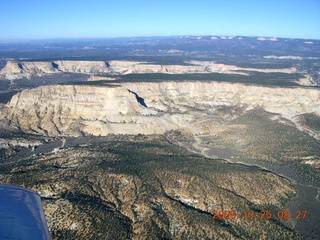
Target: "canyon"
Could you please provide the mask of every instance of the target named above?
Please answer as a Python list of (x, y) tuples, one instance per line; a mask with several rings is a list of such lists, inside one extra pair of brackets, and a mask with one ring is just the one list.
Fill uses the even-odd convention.
[[(22, 186), (39, 192), (52, 239), (132, 239), (315, 239), (319, 236), (318, 221), (320, 187), (320, 101), (318, 51), (318, 43), (306, 45), (303, 40), (281, 39), (274, 41), (261, 41), (254, 38), (217, 39), (203, 38), (181, 38), (113, 41), (54, 43), (31, 49), (26, 44), (25, 51), (11, 52), (16, 46), (12, 45), (0, 61), (0, 182)], [(237, 219), (222, 215), (217, 219), (213, 218), (215, 211), (236, 211)], [(277, 213), (289, 210), (292, 216), (288, 219), (280, 219)], [(305, 219), (297, 219), (295, 213), (302, 210), (308, 211)], [(272, 218), (267, 220), (263, 211), (270, 211)], [(248, 212), (257, 216), (250, 220)]]
[[(104, 81), (66, 84), (56, 84), (27, 89), (15, 94), (7, 104), (2, 105), (1, 120), (4, 132), (2, 140), (0, 181), (24, 186), (39, 192), (42, 197), (49, 228), (54, 239), (70, 237), (75, 238), (85, 235), (95, 239), (105, 236), (112, 238), (149, 239), (165, 238), (182, 239), (186, 236), (237, 239), (241, 235), (298, 239), (297, 231), (307, 237), (316, 224), (316, 216), (310, 212), (309, 223), (293, 220), (285, 222), (244, 219), (240, 213), (253, 209), (258, 217), (262, 209), (272, 209), (273, 213), (287, 207), (293, 214), (297, 209), (288, 203), (293, 202), (300, 208), (317, 211), (318, 202), (316, 198), (319, 174), (318, 153), (320, 131), (310, 121), (318, 122), (320, 113), (320, 89), (312, 87), (282, 87), (211, 81), (166, 81), (138, 82)], [(212, 211), (220, 209), (235, 210), (242, 218), (233, 220), (221, 219), (217, 221), (212, 219)], [(289, 170), (278, 168), (284, 162), (289, 165)], [(296, 171), (307, 168), (296, 176)], [(308, 194), (301, 194), (308, 188)]]

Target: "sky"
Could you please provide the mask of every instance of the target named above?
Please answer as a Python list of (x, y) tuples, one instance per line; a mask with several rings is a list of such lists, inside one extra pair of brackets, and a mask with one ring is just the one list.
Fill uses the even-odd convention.
[(0, 40), (17, 40), (63, 38), (96, 38), (150, 36), (196, 35), (258, 36), (315, 39), (320, 39), (320, 0), (111, 0), (0, 0)]

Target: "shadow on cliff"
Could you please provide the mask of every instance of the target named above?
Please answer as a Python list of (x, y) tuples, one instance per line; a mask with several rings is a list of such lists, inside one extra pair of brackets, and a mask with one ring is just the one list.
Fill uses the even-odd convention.
[(127, 88), (128, 92), (129, 92), (135, 95), (136, 99), (140, 105), (141, 104), (143, 106), (148, 108), (148, 107), (145, 102), (144, 99), (145, 98), (142, 98), (136, 93), (128, 89)]

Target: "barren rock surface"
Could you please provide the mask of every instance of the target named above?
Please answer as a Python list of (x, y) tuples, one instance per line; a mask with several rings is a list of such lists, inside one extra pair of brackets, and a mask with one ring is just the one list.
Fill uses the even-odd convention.
[(7, 117), (11, 125), (28, 132), (52, 135), (67, 135), (76, 136), (80, 134), (107, 135), (111, 133), (120, 134), (158, 134), (174, 129), (186, 128), (195, 133), (212, 133), (206, 126), (214, 122), (220, 107), (235, 107), (247, 111), (254, 108), (260, 108), (272, 113), (279, 114), (282, 118), (290, 120), (299, 115), (309, 113), (320, 114), (320, 89), (264, 87), (240, 84), (209, 82), (161, 82), (159, 83), (124, 83), (104, 86), (68, 85), (59, 85), (45, 86), (23, 91), (14, 96), (6, 106)]
[(98, 74), (102, 74), (117, 75), (135, 73), (161, 73), (174, 74), (197, 73), (221, 73), (247, 75), (246, 71), (253, 71), (267, 73), (273, 72), (282, 73), (295, 73), (298, 71), (294, 67), (290, 68), (273, 69), (243, 68), (232, 65), (221, 64), (210, 61), (190, 61), (183, 65), (163, 65), (146, 62), (124, 61), (115, 60), (107, 62), (103, 61), (82, 61), (60, 60), (59, 61), (45, 62), (32, 62), (22, 61), (20, 62), (8, 61), (6, 66), (0, 71), (0, 78), (11, 80), (22, 78), (29, 78), (32, 76), (41, 76), (45, 74), (52, 74), (61, 72), (68, 73), (80, 73), (93, 75)]
[[(165, 38), (111, 39), (70, 41), (36, 45), (5, 44), (1, 50), (0, 75), (0, 182), (23, 186), (37, 191), (41, 196), (48, 225), (52, 239), (264, 239), (319, 239), (320, 187), (320, 84), (318, 55), (319, 41), (306, 42), (302, 39), (233, 37), (204, 37), (186, 36)], [(297, 218), (296, 212), (303, 210), (307, 212), (305, 218)], [(285, 211), (291, 214), (287, 220), (278, 216)]]

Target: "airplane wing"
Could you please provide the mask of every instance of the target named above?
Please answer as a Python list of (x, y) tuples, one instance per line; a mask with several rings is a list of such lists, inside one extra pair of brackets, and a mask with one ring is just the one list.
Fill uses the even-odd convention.
[(19, 186), (10, 185), (6, 184), (0, 184), (0, 239), (12, 239), (35, 240), (50, 240), (50, 237), (41, 201), (40, 195), (36, 192)]

